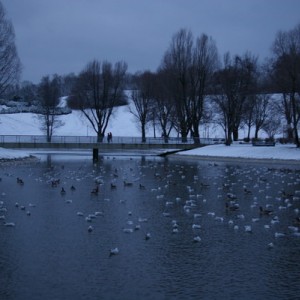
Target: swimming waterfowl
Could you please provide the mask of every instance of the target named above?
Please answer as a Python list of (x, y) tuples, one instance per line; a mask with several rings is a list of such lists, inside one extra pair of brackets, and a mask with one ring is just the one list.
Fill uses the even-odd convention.
[(200, 229), (201, 227), (201, 225), (197, 224), (193, 224), (192, 227), (194, 229)]
[(251, 225), (246, 225), (244, 226), (245, 232), (250, 233), (252, 233), (252, 229)]
[(193, 242), (198, 243), (196, 242), (201, 242), (201, 240), (200, 236), (196, 236), (193, 238)]
[(24, 185), (24, 181), (20, 178), (18, 176), (17, 181), (17, 183), (21, 185)]
[(4, 226), (9, 227), (15, 227), (15, 223), (11, 222), (4, 222)]
[(300, 224), (300, 217), (296, 217), (294, 221), (294, 225), (299, 226)]
[(117, 247), (115, 248), (110, 249), (110, 253), (109, 256), (111, 256), (119, 254), (119, 250)]
[(93, 194), (97, 195), (99, 191), (99, 187), (97, 184), (96, 188), (94, 188), (91, 192), (91, 194)]
[(260, 213), (260, 214), (265, 215), (269, 215), (273, 214), (273, 210), (265, 209), (261, 206), (259, 207)]
[(139, 188), (142, 189), (146, 189), (144, 185), (140, 184), (139, 183)]
[(52, 180), (51, 183), (52, 187), (57, 187), (60, 183), (60, 179), (54, 179), (56, 180)]
[(244, 193), (247, 194), (252, 194), (252, 192), (246, 188), (244, 188)]
[(238, 203), (234, 203), (231, 205), (227, 202), (226, 201), (225, 206), (226, 210), (231, 211), (235, 211), (239, 210), (239, 206)]

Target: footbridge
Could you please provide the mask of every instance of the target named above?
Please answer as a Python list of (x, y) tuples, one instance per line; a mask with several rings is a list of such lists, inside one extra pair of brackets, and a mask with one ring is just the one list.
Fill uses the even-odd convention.
[(183, 142), (181, 137), (159, 138), (152, 138), (148, 137), (144, 140), (140, 137), (130, 137), (114, 136), (109, 143), (105, 137), (102, 142), (98, 142), (96, 136), (52, 136), (51, 142), (47, 142), (47, 137), (42, 135), (0, 135), (0, 147), (4, 148), (19, 149), (59, 149), (64, 150), (71, 149), (89, 149), (93, 150), (93, 158), (97, 157), (99, 151), (128, 150), (140, 150), (161, 149), (166, 152), (171, 151), (189, 150), (197, 147), (221, 142), (222, 140), (205, 138), (200, 139), (200, 144), (195, 144), (194, 139), (188, 138)]

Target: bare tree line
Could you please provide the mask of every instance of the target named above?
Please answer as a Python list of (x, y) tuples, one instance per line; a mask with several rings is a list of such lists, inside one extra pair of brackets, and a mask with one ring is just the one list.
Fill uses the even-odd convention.
[[(284, 118), (286, 124), (287, 138), (300, 147), (298, 129), (300, 115), (300, 25), (286, 32), (278, 32), (273, 43), (271, 59), (260, 65), (257, 57), (248, 52), (232, 56), (228, 51), (221, 60), (215, 41), (205, 33), (195, 38), (190, 30), (181, 29), (173, 35), (156, 72), (145, 71), (129, 76), (126, 63), (122, 61), (114, 63), (95, 60), (88, 62), (79, 74), (44, 76), (37, 86), (29, 82), (21, 86), (17, 84), (21, 71), (21, 67), (14, 41), (13, 25), (6, 18), (4, 9), (0, 2), (0, 95), (12, 95), (15, 100), (21, 98), (38, 100), (41, 106), (41, 126), (47, 135), (49, 142), (56, 127), (63, 125), (56, 116), (61, 113), (57, 108), (58, 98), (63, 95), (69, 95), (69, 105), (75, 109), (80, 109), (96, 133), (100, 143), (103, 139), (108, 125), (116, 106), (128, 103), (124, 91), (130, 89), (130, 98), (132, 105), (128, 106), (140, 127), (143, 142), (146, 141), (146, 127), (153, 127), (154, 136), (160, 134), (167, 143), (170, 136), (175, 131), (184, 143), (190, 135), (196, 144), (201, 144), (200, 127), (208, 123), (215, 123), (223, 128), (226, 146), (238, 140), (240, 128), (247, 128), (247, 137), (249, 141), (251, 129), (255, 131), (254, 138), (259, 138), (259, 130), (263, 130), (272, 138), (278, 132)], [(270, 96), (271, 91), (283, 94), (281, 103), (274, 101)]]

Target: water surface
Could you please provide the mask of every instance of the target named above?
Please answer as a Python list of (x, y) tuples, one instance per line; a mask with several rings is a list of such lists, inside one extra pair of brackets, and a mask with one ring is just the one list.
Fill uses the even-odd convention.
[[(1, 216), (0, 231), (0, 298), (5, 299), (258, 299), (297, 299), (300, 292), (299, 278), (300, 272), (300, 237), (295, 218), (299, 216), (300, 202), (300, 169), (296, 166), (270, 165), (199, 161), (149, 156), (105, 156), (97, 163), (93, 163), (90, 157), (83, 155), (68, 156), (53, 153), (49, 155), (40, 154), (41, 161), (37, 163), (17, 165), (2, 165), (0, 169)], [(240, 205), (237, 211), (225, 210), (225, 203), (232, 201)], [(273, 210), (271, 215), (259, 214), (259, 206)], [(110, 256), (110, 250), (117, 247), (120, 253)], [(5, 226), (3, 222), (13, 222), (15, 227)], [(99, 194), (91, 193), (98, 184)], [(24, 181), (24, 186), (16, 181), (18, 177)], [(60, 183), (52, 187), (52, 182), (59, 179)], [(129, 186), (124, 186), (124, 181), (133, 183)], [(150, 239), (145, 238), (147, 232), (151, 235)], [(196, 236), (200, 238), (198, 242), (193, 241)], [(67, 193), (60, 194), (63, 187)], [(111, 182), (117, 187), (111, 189)], [(92, 231), (87, 230), (92, 225)]]

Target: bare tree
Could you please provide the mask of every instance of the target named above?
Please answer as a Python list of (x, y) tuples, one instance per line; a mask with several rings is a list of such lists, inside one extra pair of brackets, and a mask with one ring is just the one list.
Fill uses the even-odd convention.
[(0, 1), (0, 96), (4, 95), (3, 94), (10, 85), (14, 85), (18, 82), (21, 71), (21, 64), (18, 56), (17, 49), (15, 45), (15, 38), (14, 29), (12, 23), (6, 18), (5, 9)]
[(39, 113), (39, 117), (41, 124), (41, 130), (45, 132), (47, 137), (47, 141), (51, 143), (52, 136), (56, 128), (57, 129), (65, 124), (57, 117), (62, 113), (57, 107), (59, 103), (60, 89), (58, 76), (53, 76), (52, 80), (49, 76), (44, 76), (39, 84), (40, 108)]
[(190, 69), (190, 103), (191, 125), (192, 135), (194, 139), (194, 142), (200, 144), (200, 138), (199, 129), (200, 123), (204, 115), (204, 103), (205, 97), (214, 72), (219, 66), (219, 61), (217, 48), (215, 43), (211, 38), (204, 34), (202, 34), (196, 41), (195, 47), (193, 49), (192, 63)]
[(147, 123), (153, 118), (154, 108), (153, 110), (154, 98), (154, 74), (148, 71), (141, 74), (137, 74), (135, 80), (135, 88), (132, 92), (131, 97), (134, 105), (133, 107), (129, 106), (129, 110), (134, 116), (140, 125), (142, 136), (142, 143), (146, 142), (146, 129)]
[(172, 101), (172, 97), (165, 83), (168, 77), (166, 75), (161, 69), (156, 75), (155, 93), (155, 97), (154, 97), (156, 117), (161, 128), (161, 134), (164, 139), (165, 143), (168, 143), (169, 137), (171, 132), (174, 127), (175, 110)]
[(99, 61), (95, 60), (89, 63), (88, 63), (84, 70), (79, 74), (75, 87), (72, 94), (77, 100), (80, 109), (89, 122), (96, 133), (98, 142), (102, 142), (105, 135), (106, 128), (115, 108), (125, 97), (123, 90), (124, 81), (127, 68), (127, 64), (123, 62), (117, 62), (113, 67), (111, 63), (105, 61), (101, 64)]
[(191, 122), (190, 107), (191, 107), (189, 94), (190, 80), (190, 68), (192, 61), (192, 56), (193, 36), (191, 32), (185, 29), (180, 29), (173, 37), (169, 47), (164, 56), (160, 69), (168, 74), (168, 81), (166, 84), (172, 95), (172, 102), (175, 108), (176, 116), (176, 121), (174, 124), (180, 132), (183, 142), (186, 142), (191, 126)]
[(215, 74), (215, 85), (216, 87), (214, 100), (217, 105), (221, 118), (220, 120), (223, 124), (223, 128), (225, 131), (225, 137), (226, 145), (230, 145), (233, 140), (238, 140), (238, 131), (240, 128), (247, 101), (247, 97), (253, 93), (254, 80), (256, 71), (257, 58), (254, 57), (247, 52), (243, 57), (237, 56), (232, 60), (228, 52), (224, 58), (224, 68)]
[(298, 125), (300, 118), (300, 24), (291, 30), (286, 32), (279, 31), (273, 44), (273, 49), (274, 60), (273, 65), (274, 77), (281, 88), (283, 94), (285, 113), (288, 127), (292, 127), (294, 140), (297, 147), (300, 147), (300, 143), (298, 129)]
[(204, 101), (208, 91), (208, 87), (214, 72), (219, 64), (217, 48), (215, 43), (211, 38), (204, 34), (197, 38), (194, 45), (192, 32), (185, 29), (180, 29), (172, 38), (170, 45), (163, 58), (160, 70), (167, 74), (165, 85), (169, 90), (171, 96), (171, 100), (175, 108), (175, 118), (173, 124), (176, 129), (180, 132), (183, 142), (185, 142), (190, 131), (195, 143), (200, 143), (200, 136), (199, 127), (204, 116)]
[(282, 125), (281, 120), (281, 116), (282, 115), (278, 114), (278, 110), (276, 104), (276, 103), (269, 104), (269, 106), (268, 113), (261, 127), (261, 129), (265, 131), (267, 134), (269, 139), (274, 140), (275, 135), (281, 132)]
[(257, 139), (259, 130), (263, 128), (269, 116), (269, 111), (270, 95), (266, 94), (259, 94), (261, 95), (256, 95), (254, 105), (253, 114), (253, 118), (255, 126), (255, 133), (254, 138)]

